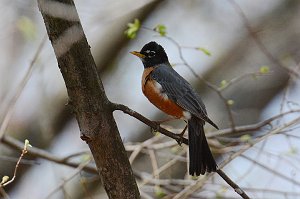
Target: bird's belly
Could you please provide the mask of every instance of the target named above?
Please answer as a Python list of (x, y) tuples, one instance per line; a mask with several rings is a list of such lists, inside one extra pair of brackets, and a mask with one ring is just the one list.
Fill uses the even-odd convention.
[(179, 106), (168, 98), (165, 93), (161, 93), (161, 90), (157, 84), (154, 80), (148, 80), (143, 86), (143, 91), (144, 95), (148, 98), (149, 101), (162, 111), (169, 115), (173, 116), (177, 118), (183, 118), (184, 116), (184, 110)]

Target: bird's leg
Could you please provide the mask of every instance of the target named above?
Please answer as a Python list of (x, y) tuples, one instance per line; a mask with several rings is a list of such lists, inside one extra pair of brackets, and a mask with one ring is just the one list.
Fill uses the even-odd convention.
[(184, 134), (187, 129), (188, 125), (186, 124), (183, 130), (179, 135), (179, 136), (183, 137)]
[(186, 121), (184, 120), (186, 124), (186, 125), (181, 133), (177, 134), (177, 135), (180, 137), (177, 141), (180, 146), (183, 142), (183, 136), (185, 132), (186, 131), (188, 126)]

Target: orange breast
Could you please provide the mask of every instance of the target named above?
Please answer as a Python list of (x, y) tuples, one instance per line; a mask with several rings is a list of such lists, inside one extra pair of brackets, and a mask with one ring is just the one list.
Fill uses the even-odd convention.
[(168, 97), (164, 94), (162, 94), (160, 89), (155, 81), (150, 78), (149, 75), (153, 69), (154, 68), (146, 68), (144, 71), (142, 79), (142, 89), (144, 94), (152, 104), (153, 104), (162, 111), (169, 115), (173, 116), (177, 118), (182, 118), (183, 116), (183, 109), (175, 103), (168, 99)]

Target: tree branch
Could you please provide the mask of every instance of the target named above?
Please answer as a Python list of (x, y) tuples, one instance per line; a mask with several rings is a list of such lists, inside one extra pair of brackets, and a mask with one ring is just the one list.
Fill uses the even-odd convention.
[[(175, 139), (178, 143), (182, 143), (180, 141), (183, 143), (188, 145), (188, 140), (179, 136), (179, 135), (173, 133), (163, 128), (159, 125), (154, 122), (151, 121), (135, 111), (132, 110), (126, 106), (121, 104), (113, 104), (113, 109), (116, 110), (120, 110), (127, 114), (134, 117), (152, 128), (169, 137)], [(218, 169), (217, 172), (228, 184), (229, 185), (239, 194), (242, 198), (247, 199), (250, 197), (235, 183), (220, 169)]]
[(115, 110), (119, 110), (137, 119), (150, 127), (156, 131), (157, 131), (175, 140), (180, 144), (183, 143), (187, 145), (188, 145), (188, 141), (187, 139), (182, 137), (178, 134), (173, 133), (163, 128), (158, 124), (148, 119), (139, 113), (122, 104), (116, 104), (114, 103), (112, 108)]
[(241, 188), (233, 181), (220, 169), (218, 169), (217, 172), (220, 176), (221, 177), (225, 180), (228, 184), (229, 185), (233, 188), (235, 192), (239, 194), (242, 198), (247, 199), (249, 199), (249, 196), (244, 192), (242, 188)]
[(258, 47), (261, 51), (274, 65), (283, 69), (290, 74), (294, 75), (295, 77), (300, 78), (300, 74), (294, 70), (288, 67), (284, 67), (277, 58), (272, 55), (271, 53), (258, 36), (251, 26), (251, 25), (247, 17), (239, 5), (233, 0), (228, 0), (228, 1), (233, 7), (239, 16), (241, 17), (242, 21), (248, 32)]
[[(33, 146), (27, 149), (28, 154), (33, 156), (36, 157), (42, 158), (59, 164), (63, 164), (74, 168), (77, 168), (80, 163), (64, 158), (66, 157), (61, 158), (54, 155), (36, 147)], [(22, 151), (23, 147), (23, 143), (14, 138), (7, 135), (4, 135), (3, 140), (2, 138), (2, 143), (5, 144), (10, 147), (19, 151)], [(97, 171), (95, 167), (88, 165), (86, 165), (83, 169), (84, 171), (92, 173), (97, 173)]]
[(223, 129), (213, 132), (207, 133), (207, 135), (206, 135), (208, 138), (218, 136), (223, 136), (228, 135), (233, 133), (235, 134), (248, 132), (252, 132), (260, 130), (263, 127), (269, 125), (271, 125), (271, 121), (272, 122), (289, 114), (295, 113), (299, 113), (300, 111), (299, 109), (295, 109), (297, 110), (286, 111), (288, 112), (281, 113), (263, 121), (259, 122), (254, 124), (241, 126), (237, 126), (234, 131), (231, 128)]
[(14, 95), (10, 100), (9, 104), (6, 107), (4, 111), (4, 117), (3, 119), (0, 123), (1, 123), (0, 128), (0, 141), (4, 135), (7, 128), (10, 120), (12, 116), (16, 103), (30, 78), (32, 74), (34, 67), (35, 64), (38, 59), (39, 56), (45, 43), (46, 43), (46, 36), (44, 36), (36, 51), (32, 60), (30, 63), (25, 75), (18, 86), (16, 91)]
[(21, 161), (24, 156), (28, 151), (28, 147), (32, 146), (30, 145), (28, 140), (25, 140), (25, 143), (22, 145), (24, 145), (20, 156), (15, 166), (14, 173), (13, 172), (13, 176), (9, 181), (5, 181), (8, 180), (8, 176), (6, 176), (7, 179), (2, 178), (2, 182), (0, 182), (0, 188), (2, 188), (6, 186), (14, 181), (17, 175), (17, 172)]

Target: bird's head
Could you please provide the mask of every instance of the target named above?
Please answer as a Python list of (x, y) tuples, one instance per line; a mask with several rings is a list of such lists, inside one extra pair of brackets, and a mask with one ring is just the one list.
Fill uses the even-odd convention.
[(165, 63), (168, 63), (168, 58), (166, 53), (163, 47), (155, 42), (153, 40), (145, 45), (144, 46), (139, 53), (137, 50), (130, 53), (138, 57), (142, 60), (143, 63), (145, 68), (154, 66)]

